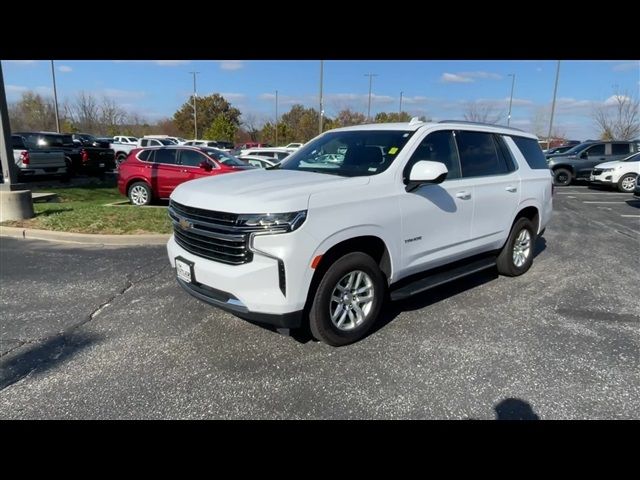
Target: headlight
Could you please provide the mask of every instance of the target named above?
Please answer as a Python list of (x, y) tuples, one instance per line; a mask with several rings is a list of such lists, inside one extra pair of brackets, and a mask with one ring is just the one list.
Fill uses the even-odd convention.
[(252, 231), (267, 231), (275, 233), (281, 233), (294, 231), (302, 225), (306, 218), (307, 210), (292, 212), (271, 214), (273, 213), (257, 214), (243, 214), (238, 216), (238, 225)]
[(606, 168), (602, 169), (602, 171), (603, 173), (608, 172), (610, 172), (614, 170), (614, 168)]

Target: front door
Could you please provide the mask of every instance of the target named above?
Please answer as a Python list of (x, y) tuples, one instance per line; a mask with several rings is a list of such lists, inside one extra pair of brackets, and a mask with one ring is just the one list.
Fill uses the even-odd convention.
[(444, 183), (424, 185), (413, 191), (400, 194), (400, 206), (402, 218), (402, 247), (403, 268), (410, 274), (436, 266), (454, 259), (466, 250), (471, 233), (473, 210), (473, 181), (461, 178), (459, 161), (453, 132), (449, 130), (441, 130), (429, 134), (422, 140), (405, 167), (403, 175), (407, 180), (411, 168), (417, 161), (426, 160), (442, 162), (447, 166), (448, 173)]
[[(180, 149), (180, 157), (179, 162), (186, 174), (186, 181), (213, 175), (211, 171), (217, 168), (209, 159), (201, 153), (195, 150), (189, 149)], [(205, 162), (211, 166), (211, 170), (207, 170), (201, 167), (202, 162)]]

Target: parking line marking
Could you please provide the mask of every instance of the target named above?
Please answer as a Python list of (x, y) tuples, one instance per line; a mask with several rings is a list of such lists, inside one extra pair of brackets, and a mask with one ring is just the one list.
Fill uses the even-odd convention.
[(556, 194), (561, 195), (616, 195), (625, 196), (629, 195), (628, 193), (608, 192), (556, 192)]
[(621, 217), (625, 217), (640, 218), (640, 215), (621, 215)]
[(583, 203), (588, 204), (626, 204), (626, 202), (618, 201), (583, 201)]

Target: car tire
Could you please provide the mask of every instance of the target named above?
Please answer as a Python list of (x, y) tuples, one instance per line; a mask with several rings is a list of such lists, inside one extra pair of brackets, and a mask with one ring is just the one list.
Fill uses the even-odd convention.
[(149, 205), (152, 200), (152, 193), (151, 189), (147, 183), (143, 182), (134, 182), (129, 188), (128, 193), (128, 197), (133, 205), (138, 206), (142, 206)]
[(559, 186), (567, 186), (571, 184), (572, 180), (572, 174), (570, 170), (563, 168), (558, 168), (553, 171), (553, 181), (554, 185)]
[(367, 254), (360, 252), (353, 252), (345, 255), (333, 263), (325, 273), (314, 294), (314, 299), (309, 312), (309, 326), (313, 337), (331, 346), (340, 346), (355, 342), (365, 336), (377, 319), (386, 294), (386, 280), (377, 263)]
[(629, 173), (622, 176), (619, 180), (617, 186), (619, 191), (625, 193), (633, 193), (637, 179), (637, 174)]
[(519, 276), (526, 272), (532, 264), (536, 239), (536, 233), (535, 228), (530, 220), (526, 218), (519, 218), (513, 225), (507, 241), (500, 252), (497, 259), (497, 267), (499, 274), (507, 276)]
[(125, 159), (126, 161), (127, 155), (123, 154), (119, 154), (116, 158), (115, 162), (116, 166), (117, 169)]

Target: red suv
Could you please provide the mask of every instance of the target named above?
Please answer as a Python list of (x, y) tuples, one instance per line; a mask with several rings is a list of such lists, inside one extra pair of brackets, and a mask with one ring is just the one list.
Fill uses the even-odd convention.
[(205, 147), (167, 146), (156, 148), (134, 149), (129, 154), (125, 161), (121, 163), (118, 169), (118, 188), (123, 195), (128, 196), (133, 205), (149, 205), (153, 199), (167, 199), (177, 186), (187, 181), (207, 176), (236, 172), (255, 168), (227, 153), (216, 149)]

